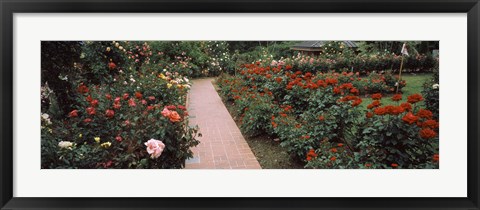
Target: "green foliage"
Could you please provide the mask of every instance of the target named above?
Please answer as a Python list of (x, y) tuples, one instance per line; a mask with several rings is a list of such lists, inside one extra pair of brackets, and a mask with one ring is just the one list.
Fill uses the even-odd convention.
[(240, 128), (243, 132), (245, 134), (250, 137), (259, 135), (265, 133), (272, 135), (273, 133), (273, 129), (271, 123), (271, 117), (269, 116), (274, 116), (273, 106), (271, 103), (272, 99), (273, 98), (265, 94), (259, 95), (261, 94), (255, 94), (243, 99), (248, 101), (248, 106), (245, 110), (244, 114), (242, 116), (242, 123)]
[(422, 94), (424, 95), (425, 99), (425, 104), (426, 108), (432, 111), (434, 115), (438, 120), (439, 116), (439, 103), (440, 105), (439, 96), (440, 89), (439, 84), (439, 74), (438, 69), (437, 69), (432, 76), (432, 78), (424, 83), (423, 88)]
[(57, 114), (61, 117), (70, 110), (71, 106), (75, 101), (75, 95), (72, 87), (68, 80), (74, 76), (77, 69), (75, 64), (79, 61), (81, 50), (81, 43), (77, 42), (45, 41), (41, 41), (41, 80), (43, 86), (47, 87), (51, 91), (46, 96), (48, 97), (43, 97), (42, 110), (45, 110), (50, 108), (51, 99), (56, 99), (55, 102), (58, 113)]

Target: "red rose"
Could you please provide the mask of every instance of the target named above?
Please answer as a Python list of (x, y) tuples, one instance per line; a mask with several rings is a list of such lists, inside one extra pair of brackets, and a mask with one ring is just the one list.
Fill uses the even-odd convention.
[(323, 115), (319, 117), (320, 122), (321, 121), (324, 121), (325, 119)]
[(86, 98), (86, 101), (89, 102), (93, 101), (93, 99), (89, 94)]
[(425, 128), (421, 130), (420, 129), (419, 135), (420, 133), (420, 137), (424, 139), (428, 139), (435, 138), (437, 135), (437, 133), (431, 129), (429, 128)]
[(439, 162), (439, 154), (434, 154), (432, 158), (433, 162)]
[(437, 128), (439, 127), (439, 123), (435, 120), (426, 120), (421, 126), (425, 128), (430, 128), (432, 129)]
[(366, 107), (369, 109), (370, 109), (380, 106), (381, 104), (379, 100), (373, 100), (375, 101), (371, 101), (373, 102)]
[(352, 104), (352, 108), (353, 107), (360, 105), (362, 103), (362, 99), (360, 98), (358, 98), (354, 100)]
[(77, 89), (78, 92), (82, 94), (88, 93), (89, 91), (88, 87), (82, 83)]
[(107, 94), (105, 95), (106, 99), (111, 100), (112, 98), (113, 97), (109, 94)]
[(186, 110), (186, 107), (182, 105), (178, 105), (177, 108), (182, 110)]
[(86, 110), (87, 114), (91, 115), (95, 115), (96, 113), (96, 111), (94, 107), (88, 107)]
[(69, 114), (68, 116), (71, 117), (78, 117), (78, 110), (72, 110)]
[(345, 89), (352, 89), (353, 88), (353, 84), (351, 83), (345, 83), (341, 85), (340, 88)]
[(114, 110), (113, 110), (107, 109), (109, 110), (106, 110), (105, 114), (107, 118), (113, 118), (115, 113)]
[(92, 122), (92, 119), (91, 118), (87, 118), (83, 120), (84, 123), (88, 123)]
[(408, 102), (414, 104), (412, 103), (416, 103), (423, 100), (423, 97), (419, 94), (415, 94), (408, 96), (407, 99)]
[(410, 112), (408, 113), (401, 119), (405, 122), (409, 124), (411, 124), (415, 123), (418, 119), (418, 117), (414, 115)]
[(325, 81), (327, 84), (328, 85), (334, 85), (338, 83), (338, 80), (337, 79), (327, 78), (326, 77)]
[(147, 110), (150, 111), (154, 109), (154, 106), (147, 106)]
[(398, 115), (404, 112), (405, 110), (403, 107), (399, 106), (395, 106), (391, 109), (393, 110), (390, 110), (390, 114), (394, 115)]
[(127, 100), (129, 98), (129, 94), (128, 93), (124, 93), (123, 98), (125, 100)]
[(135, 97), (140, 100), (141, 98), (142, 100), (143, 95), (139, 92), (135, 92)]
[(403, 109), (404, 108), (405, 111), (411, 111), (412, 109), (412, 105), (409, 103), (403, 103), (400, 105)]
[(420, 109), (417, 113), (416, 115), (421, 118), (429, 119), (432, 118), (433, 115), (431, 111), (424, 109)]
[(176, 106), (174, 105), (169, 105), (165, 107), (168, 109), (171, 110), (176, 110)]
[(391, 167), (395, 168), (399, 166), (397, 165), (399, 164), (393, 163), (392, 162)]
[(385, 115), (387, 112), (385, 108), (383, 107), (379, 107), (374, 109), (374, 113), (378, 115)]
[(99, 102), (96, 98), (94, 101), (93, 99), (90, 103), (92, 107), (97, 107), (98, 106), (98, 102)]
[(359, 90), (356, 88), (352, 88), (351, 90), (350, 88), (350, 93), (357, 95), (359, 94)]
[(322, 87), (326, 87), (327, 85), (323, 80), (319, 80), (315, 83), (320, 87), (321, 86)]
[(391, 97), (392, 101), (398, 101), (402, 100), (402, 94), (395, 94), (392, 98)]
[(116, 141), (121, 142), (123, 141), (121, 140), (123, 140), (121, 136), (117, 136), (115, 139)]
[(277, 83), (281, 83), (283, 79), (279, 77), (278, 77), (275, 79)]
[(338, 94), (342, 93), (341, 92), (341, 89), (338, 87), (334, 87), (333, 92), (333, 93)]
[(108, 64), (108, 68), (111, 70), (115, 69), (116, 68), (116, 64), (112, 62), (109, 62)]
[(335, 161), (337, 158), (334, 156), (333, 155), (330, 159), (331, 161)]
[(147, 98), (151, 101), (154, 101), (155, 99), (155, 97), (154, 96), (150, 96)]
[(372, 94), (371, 97), (372, 99), (376, 100), (380, 100), (382, 97), (383, 96), (379, 93), (374, 93), (376, 94)]
[(391, 114), (393, 109), (394, 109), (394, 106), (392, 105), (388, 105), (384, 106), (385, 109), (387, 114)]
[(367, 112), (366, 115), (367, 118), (369, 118), (373, 117), (373, 113), (371, 112)]
[(114, 100), (115, 105), (116, 104), (120, 103), (121, 99), (120, 97), (116, 97)]
[(122, 106), (118, 103), (114, 103), (113, 106), (114, 109), (120, 109), (121, 107)]

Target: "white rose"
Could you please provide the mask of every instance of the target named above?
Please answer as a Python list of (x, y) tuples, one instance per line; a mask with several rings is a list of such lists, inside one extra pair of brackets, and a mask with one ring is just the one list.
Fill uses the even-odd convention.
[(49, 115), (46, 113), (42, 113), (44, 114), (41, 114), (42, 119), (47, 120), (49, 119)]
[(435, 84), (431, 87), (434, 89), (438, 89), (439, 88), (439, 84)]
[(60, 141), (58, 145), (60, 148), (64, 149), (71, 148), (73, 145), (73, 143), (68, 141)]

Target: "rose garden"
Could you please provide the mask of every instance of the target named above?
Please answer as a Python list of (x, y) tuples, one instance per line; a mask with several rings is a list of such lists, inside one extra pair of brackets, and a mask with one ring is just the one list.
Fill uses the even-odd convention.
[(372, 42), (319, 41), (306, 50), (300, 48), (304, 42), (283, 41), (74, 41), (62, 42), (42, 41), (41, 129), (41, 169), (72, 168), (131, 169), (232, 168), (295, 169), (439, 169), (439, 86), (438, 51), (438, 42), (406, 42), (382, 41)]

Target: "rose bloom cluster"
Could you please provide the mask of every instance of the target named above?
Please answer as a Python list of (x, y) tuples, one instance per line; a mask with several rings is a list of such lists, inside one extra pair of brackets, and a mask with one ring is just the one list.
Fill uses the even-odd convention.
[[(122, 108), (135, 112), (139, 110), (143, 110), (143, 114), (147, 114), (160, 107), (156, 100), (155, 96), (144, 97), (141, 92), (135, 92), (132, 97), (128, 92), (115, 97), (110, 94), (104, 94), (104, 99), (100, 100), (91, 96), (93, 94), (87, 86), (82, 83), (77, 89), (78, 92), (83, 95), (87, 106), (84, 110), (75, 109), (69, 112), (68, 117), (74, 121), (77, 117), (85, 125), (91, 124), (97, 120), (101, 123), (104, 121), (116, 121), (116, 112), (120, 112)], [(182, 121), (188, 114), (184, 105), (169, 105), (168, 106), (164, 106), (163, 111), (160, 112), (162, 116), (168, 119), (171, 123), (177, 123)], [(160, 157), (165, 147), (164, 143), (160, 140), (150, 139), (145, 143), (146, 147), (146, 151), (150, 156), (153, 159)], [(94, 139), (102, 148), (107, 149), (112, 145), (110, 142), (105, 142), (100, 144), (100, 137), (95, 137)], [(74, 144), (70, 142), (63, 141), (59, 143), (59, 148), (72, 148)], [(127, 119), (121, 122), (122, 127), (128, 127), (131, 125), (131, 121)], [(125, 139), (120, 134), (115, 137), (116, 142), (121, 142)], [(99, 103), (103, 100), (103, 104)], [(181, 110), (181, 114), (177, 112)]]
[[(374, 94), (370, 97), (375, 100), (367, 106), (367, 108), (373, 110), (366, 113), (366, 118), (371, 118), (375, 115), (379, 116), (392, 115), (397, 116), (401, 114), (404, 114), (402, 118), (401, 118), (404, 123), (411, 125), (416, 125), (421, 129), (419, 132), (419, 136), (424, 139), (431, 139), (437, 137), (437, 132), (435, 131), (439, 126), (438, 121), (434, 120), (432, 112), (428, 110), (420, 108), (415, 113), (413, 108), (416, 104), (425, 99), (419, 94), (413, 94), (407, 97), (407, 102), (401, 104), (397, 106), (391, 105), (381, 106), (380, 100), (383, 96), (380, 94)], [(390, 99), (393, 101), (399, 101), (403, 98), (401, 94), (396, 94)]]

